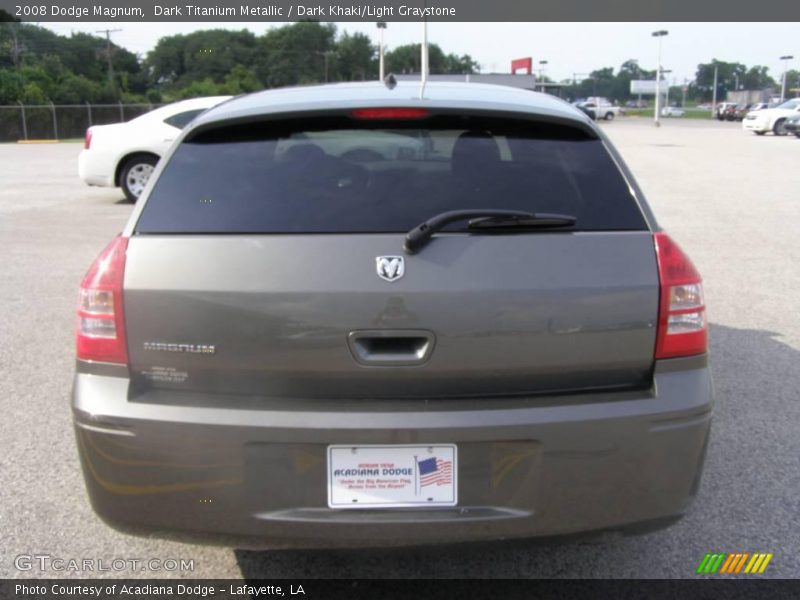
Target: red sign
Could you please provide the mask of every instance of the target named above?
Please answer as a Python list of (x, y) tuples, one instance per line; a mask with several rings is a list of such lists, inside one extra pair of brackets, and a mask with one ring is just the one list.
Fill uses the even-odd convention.
[(515, 59), (511, 61), (511, 71), (514, 75), (519, 69), (525, 69), (527, 74), (531, 75), (532, 71), (532, 57), (525, 58)]

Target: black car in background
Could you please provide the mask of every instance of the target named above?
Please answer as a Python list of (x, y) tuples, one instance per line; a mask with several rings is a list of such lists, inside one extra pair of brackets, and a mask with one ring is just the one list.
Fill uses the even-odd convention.
[(800, 115), (796, 115), (798, 116), (791, 117), (784, 122), (784, 130), (788, 133), (794, 134), (796, 137), (800, 138)]

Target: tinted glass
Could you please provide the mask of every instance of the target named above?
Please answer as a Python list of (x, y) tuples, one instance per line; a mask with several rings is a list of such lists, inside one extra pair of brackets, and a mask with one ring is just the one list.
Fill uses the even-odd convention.
[(207, 109), (196, 109), (179, 113), (165, 119), (164, 122), (179, 129), (183, 129), (188, 123), (198, 115)]
[[(135, 230), (140, 233), (267, 233), (404, 232), (439, 213), (459, 209), (507, 209), (562, 213), (577, 217), (576, 230), (620, 230), (645, 229), (645, 223), (627, 185), (601, 141), (571, 127), (515, 121), (461, 117), (436, 117), (416, 122), (375, 122), (346, 119), (299, 120), (222, 129), (200, 134), (180, 145), (164, 170), (144, 208)], [(463, 230), (463, 223), (451, 227)]]

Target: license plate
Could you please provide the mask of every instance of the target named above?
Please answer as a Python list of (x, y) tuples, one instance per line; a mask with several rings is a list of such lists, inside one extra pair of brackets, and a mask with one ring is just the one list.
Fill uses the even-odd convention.
[(457, 502), (457, 449), (454, 444), (425, 446), (407, 445), (373, 445), (353, 446), (337, 445), (328, 447), (328, 504), (330, 508), (345, 509), (438, 506), (455, 506)]

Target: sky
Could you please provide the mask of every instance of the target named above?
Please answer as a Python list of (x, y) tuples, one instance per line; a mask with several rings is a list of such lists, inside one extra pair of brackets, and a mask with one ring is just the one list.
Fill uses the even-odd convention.
[[(657, 62), (658, 44), (651, 32), (665, 28), (669, 33), (662, 41), (662, 68), (673, 70), (667, 77), (679, 84), (694, 78), (697, 64), (715, 59), (769, 67), (771, 75), (778, 79), (784, 68), (779, 56), (792, 55), (796, 57), (787, 68), (800, 67), (800, 23), (429, 23), (428, 28), (429, 41), (438, 44), (446, 53), (469, 54), (480, 63), (482, 72), (509, 72), (511, 59), (531, 56), (538, 70), (540, 60), (546, 60), (545, 74), (558, 81), (608, 66), (618, 69), (624, 61), (633, 58), (645, 69), (654, 70)], [(259, 35), (268, 29), (283, 24), (249, 22), (245, 23), (115, 23), (114, 28), (123, 30), (111, 35), (114, 43), (143, 56), (154, 47), (160, 37), (203, 29), (248, 29)], [(384, 33), (387, 48), (421, 41), (422, 25), (418, 23), (390, 23)], [(108, 23), (44, 23), (40, 24), (64, 36), (77, 31), (91, 33), (109, 27)], [(374, 23), (336, 23), (338, 31), (362, 32), (378, 40), (377, 30)]]

